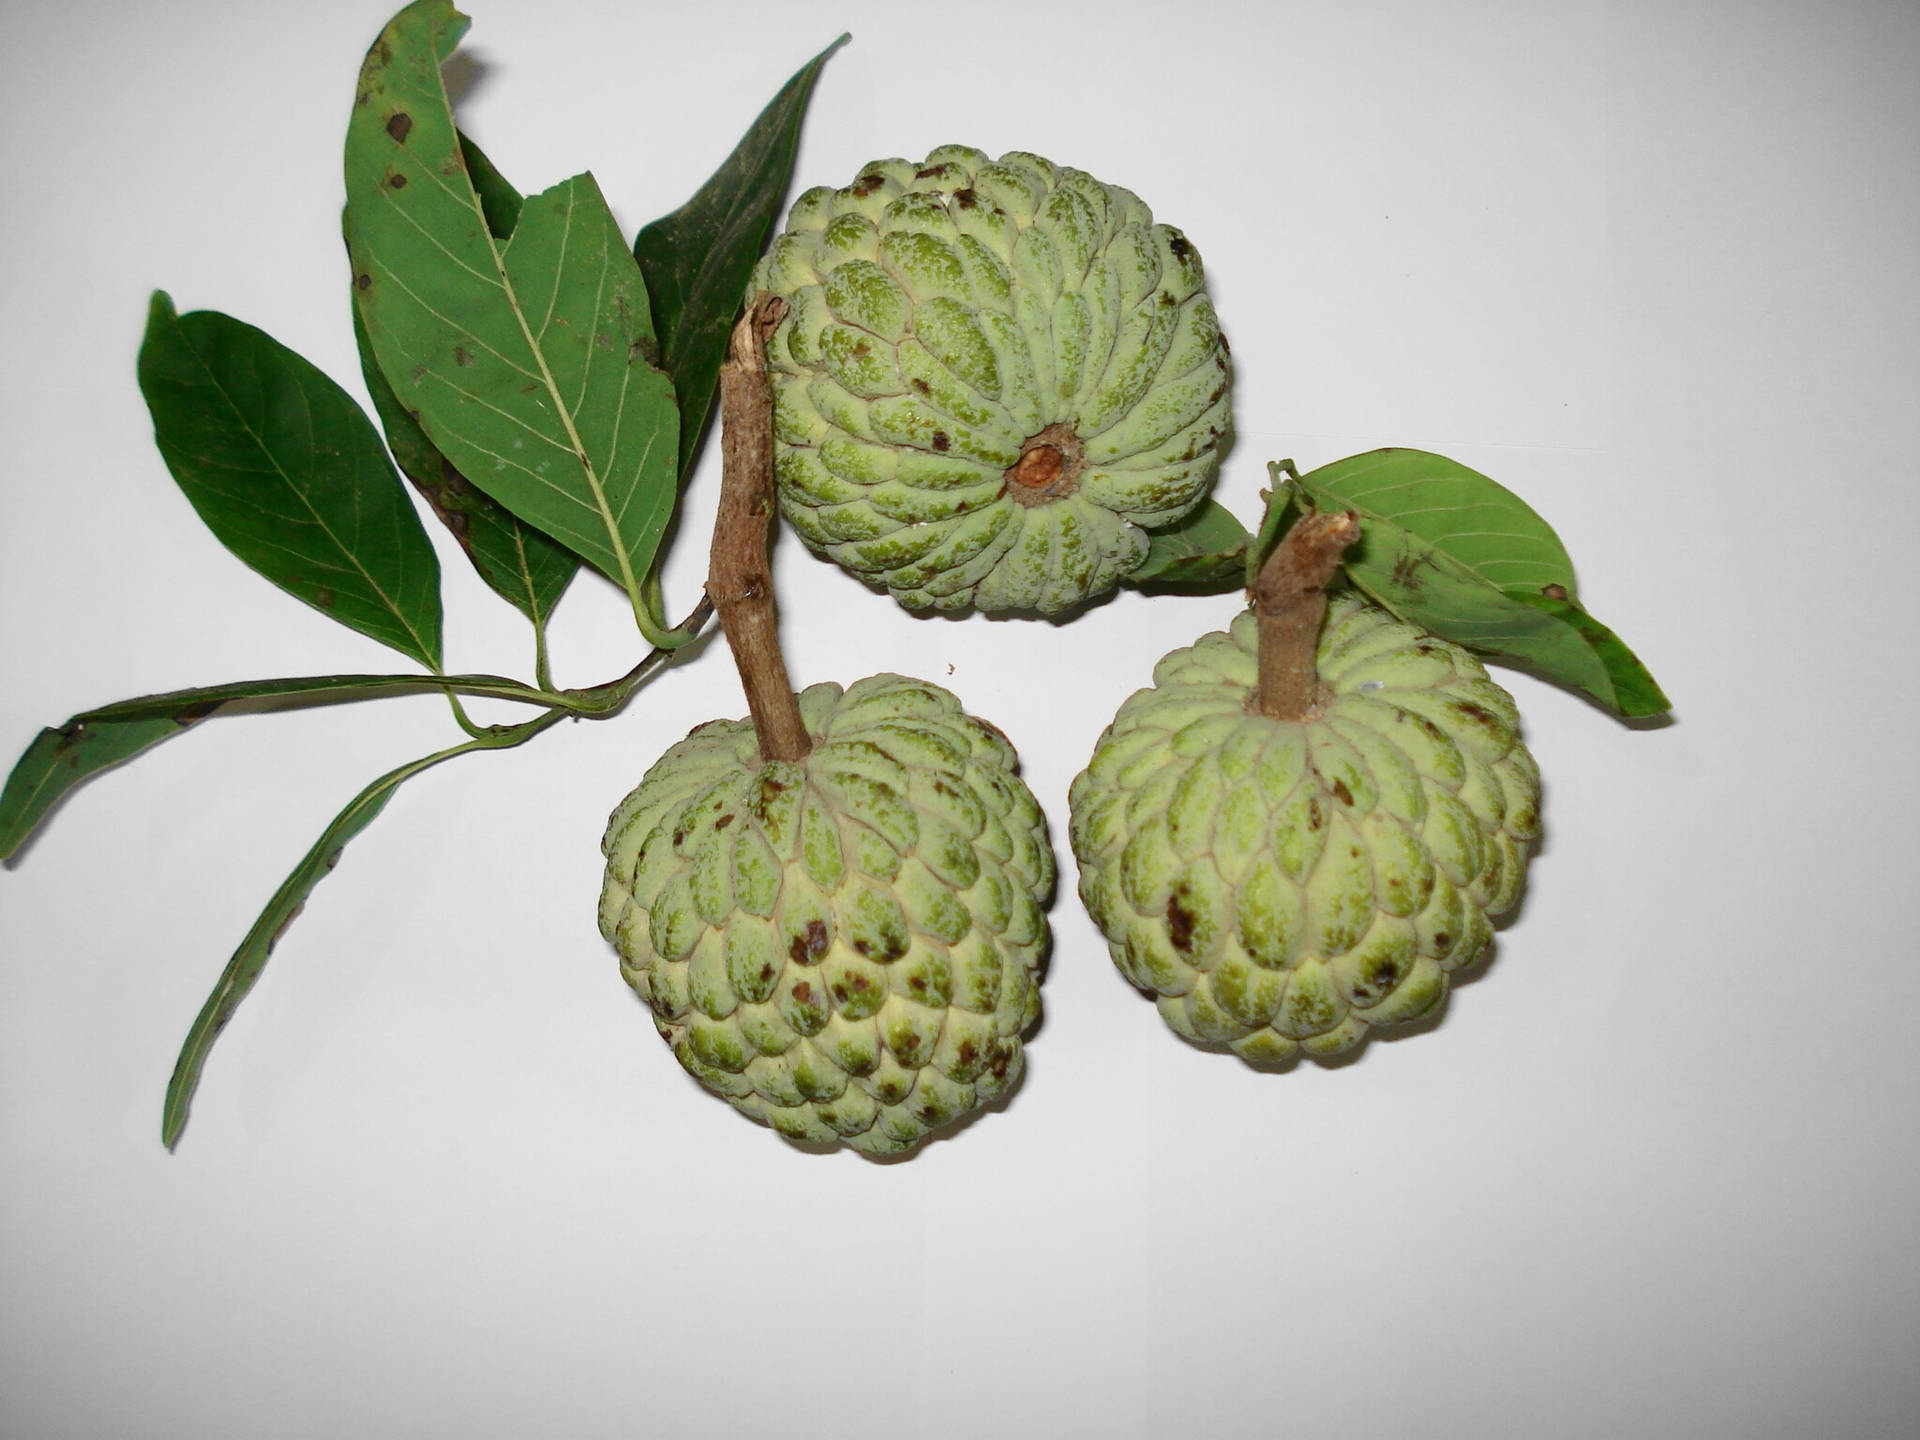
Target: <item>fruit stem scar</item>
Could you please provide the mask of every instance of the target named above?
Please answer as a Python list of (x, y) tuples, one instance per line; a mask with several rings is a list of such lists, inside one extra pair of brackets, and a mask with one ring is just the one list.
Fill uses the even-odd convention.
[(769, 531), (774, 506), (772, 392), (765, 359), (766, 341), (788, 310), (787, 301), (763, 291), (758, 293), (734, 328), (720, 379), (722, 467), (721, 495), (711, 546), (707, 589), (728, 640), (743, 685), (763, 761), (800, 762), (813, 745), (801, 717), (778, 638), (777, 610), (771, 579)]
[(1263, 565), (1250, 594), (1257, 617), (1258, 651), (1258, 685), (1250, 708), (1274, 720), (1296, 721), (1310, 717), (1322, 699), (1315, 657), (1327, 606), (1326, 587), (1336, 575), (1343, 554), (1360, 536), (1359, 518), (1354, 511), (1312, 513), (1298, 519)]
[(1024, 441), (1019, 459), (1004, 472), (1005, 494), (1017, 503), (1026, 506), (1042, 504), (1075, 492), (1085, 461), (1085, 447), (1069, 422), (1054, 422)]

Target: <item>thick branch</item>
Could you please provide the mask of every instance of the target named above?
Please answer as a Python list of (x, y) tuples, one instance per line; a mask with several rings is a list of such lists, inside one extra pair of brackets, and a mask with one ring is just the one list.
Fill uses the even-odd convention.
[(1255, 709), (1273, 719), (1293, 721), (1305, 718), (1316, 706), (1319, 688), (1315, 657), (1326, 608), (1325, 589), (1337, 573), (1342, 553), (1360, 537), (1358, 515), (1348, 511), (1312, 513), (1298, 519), (1262, 567), (1251, 592), (1258, 624), (1258, 686)]
[(800, 761), (811, 749), (778, 641), (776, 608), (771, 578), (769, 529), (774, 508), (772, 394), (765, 361), (765, 342), (788, 309), (785, 300), (761, 291), (735, 327), (720, 379), (723, 473), (719, 510), (713, 535), (707, 588), (735, 658), (764, 760)]

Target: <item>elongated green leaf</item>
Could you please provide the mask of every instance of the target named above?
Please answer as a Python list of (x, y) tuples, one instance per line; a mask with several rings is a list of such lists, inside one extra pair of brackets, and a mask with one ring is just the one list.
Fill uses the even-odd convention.
[(162, 457), (196, 511), (225, 546), (258, 573), (329, 616), (437, 670), (441, 651), (439, 575), (435, 554), (372, 425), (345, 391), (305, 360), (258, 329), (215, 311), (178, 315), (168, 295), (155, 292), (137, 369)]
[(1545, 613), (1567, 629), (1576, 633), (1603, 669), (1618, 712), (1629, 719), (1664, 715), (1672, 706), (1648, 670), (1617, 635), (1572, 602), (1547, 595), (1509, 592), (1511, 599)]
[(452, 676), (345, 674), (246, 681), (138, 697), (77, 714), (60, 727), (43, 729), (18, 760), (0, 793), (0, 860), (12, 858), (67, 792), (99, 772), (116, 766), (209, 717), (245, 703), (303, 705), (346, 703), (385, 695), (442, 692), (549, 704), (552, 700), (513, 680), (491, 675)]
[(392, 770), (367, 786), (335, 818), (273, 896), (228, 963), (191, 1028), (167, 1087), (163, 1115), (162, 1141), (170, 1151), (179, 1141), (210, 1046), (258, 979), (277, 941), (301, 910), (313, 889), (337, 864), (345, 845), (377, 818), (400, 783), (459, 750), (423, 758)]
[(1393, 519), (1361, 509), (1350, 497), (1318, 487), (1318, 470), (1294, 480), (1296, 491), (1316, 509), (1355, 508), (1362, 516), (1361, 541), (1344, 556), (1343, 567), (1350, 580), (1375, 601), (1407, 621), (1477, 651), (1509, 661), (1586, 696), (1624, 719), (1660, 714), (1670, 707), (1656, 684), (1623, 643), (1571, 602), (1534, 593), (1505, 591), (1490, 583), (1483, 570), (1500, 568), (1491, 551), (1483, 552), (1483, 567), (1477, 570), (1439, 543)]
[(346, 844), (369, 826), (403, 782), (444, 761), (476, 750), (509, 748), (525, 743), (564, 717), (563, 712), (553, 711), (511, 729), (483, 736), (399, 766), (369, 784), (338, 814), (276, 892), (230, 960), (189, 1031), (168, 1086), (163, 1113), (163, 1141), (170, 1150), (178, 1143), (210, 1046), (257, 981), (276, 943), (300, 912), (316, 884), (336, 867)]
[(465, 165), (439, 68), (467, 26), (445, 0), (417, 0), (390, 23), (366, 59), (345, 147), (350, 239), (358, 301), (379, 366), (433, 443), (464, 476), (521, 519), (575, 551), (626, 589), (642, 631), (658, 644), (666, 624), (651, 614), (643, 584), (677, 498), (678, 424), (672, 382), (646, 360), (657, 348), (641, 274), (591, 176), (579, 175), (525, 201), (509, 240), (494, 239)]
[(402, 405), (374, 357), (357, 306), (353, 321), (365, 380), (395, 461), (459, 544), (484, 582), (536, 624), (545, 622), (580, 566), (578, 557), (557, 542), (524, 523), (471, 484), (428, 438), (415, 416)]
[(843, 34), (795, 74), (756, 118), (730, 156), (687, 203), (641, 230), (633, 248), (647, 287), (660, 340), (660, 363), (674, 382), (680, 408), (679, 469), (682, 480), (691, 470), (710, 412), (731, 328), (743, 305), (750, 275), (785, 204), (801, 123), (817, 78), (828, 57), (851, 37)]
[(202, 717), (189, 713), (177, 719), (170, 716), (96, 723), (77, 716), (58, 729), (43, 728), (14, 766), (0, 792), (0, 860), (11, 859), (67, 791), (93, 775), (120, 764), (176, 734)]
[(1250, 538), (1244, 526), (1222, 506), (1210, 499), (1177, 526), (1151, 534), (1147, 560), (1125, 580), (1141, 590), (1194, 593), (1218, 593), (1244, 586), (1244, 553)]
[(1547, 522), (1514, 493), (1485, 476), (1443, 456), (1413, 449), (1387, 448), (1349, 457), (1314, 470), (1306, 479), (1326, 509), (1330, 499), (1358, 512), (1363, 519), (1387, 520), (1439, 550), (1496, 589), (1540, 591), (1551, 584), (1577, 599), (1572, 564), (1561, 542)]
[[(356, 299), (352, 317), (363, 375), (395, 461), (459, 544), (484, 582), (537, 625), (544, 622), (577, 572), (579, 558), (546, 535), (526, 525), (470, 483), (427, 437), (416, 416), (403, 405), (376, 359)], [(458, 143), (490, 233), (499, 241), (509, 238), (523, 206), (522, 197), (470, 138), (460, 133)]]

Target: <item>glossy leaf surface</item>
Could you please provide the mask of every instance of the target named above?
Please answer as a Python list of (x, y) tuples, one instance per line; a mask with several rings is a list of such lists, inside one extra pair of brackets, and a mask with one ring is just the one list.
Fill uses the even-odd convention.
[(442, 621), (437, 557), (374, 428), (350, 396), (322, 372), (265, 333), (217, 311), (177, 314), (168, 295), (154, 293), (137, 371), (164, 461), (199, 516), (232, 553), (278, 586), (333, 618), (435, 669), (440, 663)]

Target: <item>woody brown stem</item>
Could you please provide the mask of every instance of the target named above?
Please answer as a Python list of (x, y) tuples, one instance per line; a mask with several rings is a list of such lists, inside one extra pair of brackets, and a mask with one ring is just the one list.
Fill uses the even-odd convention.
[(1251, 592), (1258, 628), (1258, 686), (1254, 709), (1275, 720), (1296, 721), (1308, 717), (1320, 700), (1315, 655), (1327, 604), (1325, 591), (1338, 569), (1342, 553), (1360, 537), (1358, 515), (1348, 511), (1307, 514), (1298, 519), (1262, 567)]
[(765, 360), (765, 343), (788, 309), (785, 300), (761, 291), (733, 330), (728, 355), (719, 376), (723, 472), (719, 507), (712, 542), (707, 590), (723, 627), (743, 684), (762, 760), (798, 762), (812, 749), (779, 645), (770, 560), (770, 527), (774, 506), (772, 393)]

